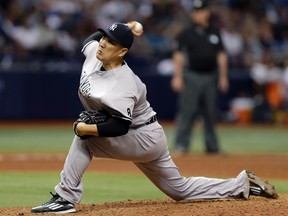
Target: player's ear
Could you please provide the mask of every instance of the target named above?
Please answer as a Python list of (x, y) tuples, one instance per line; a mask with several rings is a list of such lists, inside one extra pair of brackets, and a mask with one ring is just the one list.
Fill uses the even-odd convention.
[(125, 56), (128, 51), (128, 48), (123, 47), (120, 51), (120, 56), (123, 57)]

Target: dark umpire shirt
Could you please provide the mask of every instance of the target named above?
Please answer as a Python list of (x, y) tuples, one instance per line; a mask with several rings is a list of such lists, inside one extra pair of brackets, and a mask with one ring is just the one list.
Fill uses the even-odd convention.
[(217, 56), (218, 52), (224, 50), (222, 41), (220, 35), (219, 30), (211, 26), (204, 28), (194, 24), (189, 27), (181, 32), (176, 38), (176, 50), (183, 52), (187, 56), (187, 60), (186, 65), (191, 71), (202, 73), (210, 73), (214, 72), (217, 68)]

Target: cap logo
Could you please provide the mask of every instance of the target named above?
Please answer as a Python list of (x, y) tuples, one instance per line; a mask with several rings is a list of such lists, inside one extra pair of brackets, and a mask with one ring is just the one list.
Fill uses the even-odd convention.
[(195, 7), (202, 7), (202, 2), (199, 0), (195, 0), (194, 3)]
[(114, 23), (113, 25), (109, 27), (109, 30), (113, 31), (117, 28), (117, 24)]

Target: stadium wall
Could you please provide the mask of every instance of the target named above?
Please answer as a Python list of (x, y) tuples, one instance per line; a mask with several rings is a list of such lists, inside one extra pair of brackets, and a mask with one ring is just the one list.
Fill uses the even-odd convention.
[[(0, 71), (0, 119), (4, 120), (51, 119), (74, 119), (83, 108), (78, 98), (77, 89), (78, 91), (79, 73), (70, 73), (48, 72), (43, 71), (40, 73), (25, 71), (8, 72)], [(174, 119), (177, 106), (177, 95), (173, 93), (170, 87), (171, 76), (165, 76), (151, 73), (147, 74), (139, 75), (148, 88), (148, 92), (147, 96), (150, 103), (158, 114), (158, 118), (164, 120), (170, 120)], [(245, 71), (239, 72), (231, 73), (230, 78), (230, 91), (225, 95), (219, 95), (218, 99), (219, 111), (224, 113), (229, 107), (230, 100), (243, 92), (253, 95), (252, 81)]]

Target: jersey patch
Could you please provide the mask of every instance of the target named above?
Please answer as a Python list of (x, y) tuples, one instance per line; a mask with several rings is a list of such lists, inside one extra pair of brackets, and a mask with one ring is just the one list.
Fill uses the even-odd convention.
[(209, 36), (209, 40), (211, 44), (218, 44), (220, 40), (219, 39), (217, 35), (213, 34)]

